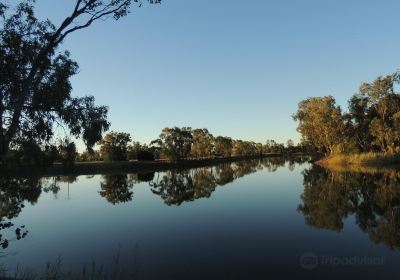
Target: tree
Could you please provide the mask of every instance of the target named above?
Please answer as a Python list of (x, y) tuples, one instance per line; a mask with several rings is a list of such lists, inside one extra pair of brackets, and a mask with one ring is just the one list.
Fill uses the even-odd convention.
[(59, 156), (64, 168), (72, 168), (72, 167), (75, 163), (75, 162), (77, 155), (77, 151), (75, 143), (70, 141), (67, 139), (60, 143), (59, 148)]
[[(95, 106), (93, 96), (87, 96), (80, 98), (72, 98), (69, 78), (78, 72), (78, 64), (70, 59), (69, 51), (60, 52), (59, 48), (63, 41), (72, 33), (90, 26), (96, 21), (111, 17), (117, 20), (127, 14), (131, 5), (132, 0), (76, 0), (70, 15), (57, 27), (48, 20), (40, 21), (35, 17), (34, 12), (33, 0), (24, 0), (12, 8), (2, 1), (0, 3), (0, 71), (1, 75), (0, 80), (0, 161), (4, 163), (11, 145), (18, 145), (21, 139), (34, 139), (39, 142), (48, 141), (53, 135), (53, 129), (56, 124), (66, 126), (74, 136), (82, 137), (86, 145), (90, 148), (101, 139), (102, 133), (108, 129), (109, 125), (106, 118), (108, 108), (104, 106)], [(159, 3), (161, 0), (151, 0), (150, 3)]]
[(204, 128), (205, 129), (194, 129), (192, 132), (192, 138), (193, 144), (191, 149), (191, 153), (193, 157), (198, 158), (207, 157), (211, 156), (213, 148), (213, 136), (208, 130)]
[(101, 154), (99, 150), (86, 150), (79, 154), (78, 153), (77, 161), (83, 162), (96, 161), (101, 161), (103, 160), (101, 156)]
[(258, 153), (256, 145), (256, 143), (247, 141), (240, 140), (236, 140), (233, 142), (232, 155), (237, 156), (250, 155), (254, 155)]
[(294, 143), (292, 139), (288, 139), (286, 142), (286, 148), (291, 149), (293, 149), (294, 145)]
[(159, 136), (159, 139), (152, 141), (151, 145), (157, 144), (160, 148), (162, 152), (163, 156), (170, 160), (174, 161), (178, 161), (187, 158), (190, 154), (193, 141), (192, 133), (192, 129), (189, 127), (183, 127), (181, 128), (175, 127), (173, 128), (164, 128)]
[(382, 152), (394, 152), (397, 146), (399, 146), (399, 133), (400, 131), (396, 130), (397, 115), (400, 110), (400, 95), (395, 93), (394, 88), (395, 83), (400, 83), (400, 72), (393, 73), (395, 74), (379, 77), (373, 83), (363, 83), (360, 87), (360, 95), (364, 97), (369, 107), (368, 110), (371, 112), (367, 124), (369, 124), (369, 131), (373, 138), (373, 142), (372, 143), (378, 146)]
[(319, 97), (309, 98), (300, 102), (296, 114), (293, 115), (293, 120), (300, 122), (297, 129), (301, 134), (303, 142), (310, 142), (316, 147), (319, 152), (326, 154), (330, 154), (334, 152), (334, 145), (341, 142), (345, 138), (344, 123), (344, 119), (340, 107), (336, 105), (335, 100), (332, 96), (327, 96), (323, 97)]
[(377, 114), (372, 110), (371, 110), (368, 104), (368, 98), (360, 94), (355, 94), (349, 101), (349, 113), (353, 131), (353, 135), (354, 139), (357, 143), (361, 151), (367, 151), (371, 149), (372, 137), (370, 133), (369, 128), (371, 121), (375, 116)]
[(137, 160), (137, 156), (140, 151), (142, 150), (142, 146), (139, 142), (135, 141), (134, 141), (128, 146), (127, 151), (127, 159), (130, 160)]
[(233, 141), (232, 139), (228, 137), (219, 136), (214, 139), (214, 154), (218, 156), (229, 157), (231, 156), (233, 145)]
[(146, 144), (143, 145), (138, 142), (133, 142), (132, 144), (128, 146), (128, 157), (127, 155), (128, 160), (148, 161), (154, 161), (155, 159), (155, 155), (154, 150), (153, 148), (149, 148)]
[(105, 135), (101, 142), (100, 152), (105, 161), (122, 161), (127, 160), (128, 143), (132, 140), (129, 133), (124, 133), (112, 131)]

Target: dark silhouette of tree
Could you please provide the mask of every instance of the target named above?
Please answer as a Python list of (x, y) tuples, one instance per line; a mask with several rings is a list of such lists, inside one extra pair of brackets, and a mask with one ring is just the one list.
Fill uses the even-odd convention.
[[(34, 139), (39, 142), (49, 140), (53, 135), (53, 129), (55, 125), (61, 125), (67, 127), (73, 136), (82, 137), (89, 149), (101, 138), (102, 133), (110, 127), (106, 119), (107, 107), (103, 106), (96, 106), (92, 95), (78, 98), (71, 97), (71, 90), (70, 77), (78, 72), (78, 64), (72, 60), (68, 51), (60, 52), (59, 48), (62, 42), (72, 33), (90, 26), (95, 22), (110, 17), (118, 19), (126, 15), (132, 3), (132, 0), (75, 0), (72, 6), (72, 12), (57, 27), (48, 20), (41, 21), (36, 18), (34, 12), (33, 1), (26, 0), (16, 4), (14, 8), (7, 5), (4, 1), (0, 2), (0, 74), (0, 138), (0, 160), (4, 163), (11, 145), (18, 145), (21, 140)], [(154, 0), (149, 3), (159, 3), (159, 0)]]
[(153, 147), (149, 147), (145, 144), (143, 145), (138, 142), (133, 142), (132, 144), (128, 146), (128, 149), (127, 154), (128, 160), (149, 161), (154, 161), (156, 156), (155, 154), (156, 154)]
[(71, 169), (75, 163), (77, 155), (77, 151), (75, 143), (68, 140), (65, 140), (60, 143), (58, 150), (59, 148), (59, 158), (65, 169)]

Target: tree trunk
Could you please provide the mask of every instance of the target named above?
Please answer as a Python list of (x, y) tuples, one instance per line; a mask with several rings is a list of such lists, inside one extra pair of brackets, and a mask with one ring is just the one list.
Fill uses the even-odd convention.
[(9, 151), (9, 142), (3, 133), (0, 133), (0, 166), (4, 166), (6, 164), (8, 151)]

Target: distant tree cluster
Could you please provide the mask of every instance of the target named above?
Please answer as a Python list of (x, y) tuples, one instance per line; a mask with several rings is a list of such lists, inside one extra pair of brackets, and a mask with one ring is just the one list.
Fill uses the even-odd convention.
[[(267, 141), (266, 144), (258, 143), (250, 141), (239, 140), (235, 140), (229, 137), (221, 136), (213, 136), (206, 128), (200, 129), (193, 129), (189, 127), (174, 127), (172, 128), (164, 128), (158, 139), (151, 142), (151, 146), (156, 148), (159, 152), (160, 158), (176, 161), (182, 160), (188, 158), (198, 159), (212, 157), (226, 157), (237, 156), (260, 155), (268, 153), (274, 153), (281, 154), (289, 152), (301, 152), (294, 144), (289, 149), (283, 144), (279, 144), (272, 140)], [(289, 143), (294, 143), (290, 139)]]
[(286, 145), (278, 143), (273, 140), (268, 140), (265, 144), (233, 139), (229, 137), (220, 136), (214, 137), (206, 128), (200, 129), (193, 129), (189, 127), (175, 127), (171, 128), (164, 128), (158, 138), (147, 145), (135, 141), (131, 141), (131, 136), (127, 133), (111, 131), (99, 142), (100, 146), (100, 151), (84, 152), (77, 158), (82, 161), (100, 160), (109, 161), (123, 161), (127, 160), (150, 161), (157, 159), (169, 160), (174, 162), (186, 159), (203, 159), (213, 157), (223, 157), (242, 156), (272, 154), (304, 153), (307, 147), (302, 144), (296, 146), (292, 140), (288, 140)]
[(373, 151), (387, 153), (396, 153), (400, 152), (400, 93), (395, 91), (395, 86), (399, 84), (400, 80), (400, 73), (398, 72), (393, 74), (378, 78), (371, 83), (363, 83), (360, 87), (359, 92), (353, 96), (349, 101), (349, 105), (348, 112), (342, 112), (341, 108), (336, 104), (335, 99), (331, 96), (309, 98), (300, 102), (297, 111), (293, 116), (294, 120), (299, 122), (297, 130), (301, 133), (303, 143), (311, 146), (317, 151), (326, 155), (337, 153), (347, 153), (368, 152)]

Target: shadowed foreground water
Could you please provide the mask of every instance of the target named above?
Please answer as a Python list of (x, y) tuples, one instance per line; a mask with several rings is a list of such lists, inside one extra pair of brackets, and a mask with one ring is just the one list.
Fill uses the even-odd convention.
[(265, 279), (277, 274), (284, 278), (335, 278), (348, 279), (361, 276), (365, 279), (400, 275), (398, 264), (400, 260), (400, 173), (394, 170), (353, 172), (333, 172), (308, 164), (305, 159), (287, 160), (280, 158), (270, 158), (181, 171), (141, 174), (125, 174), (46, 178), (0, 178), (1, 258), (2, 267), (13, 273), (18, 265), (43, 274), (47, 262), (60, 260), (64, 271), (80, 271), (84, 264), (96, 263), (109, 270), (114, 259), (118, 257), (120, 267), (133, 279)]

